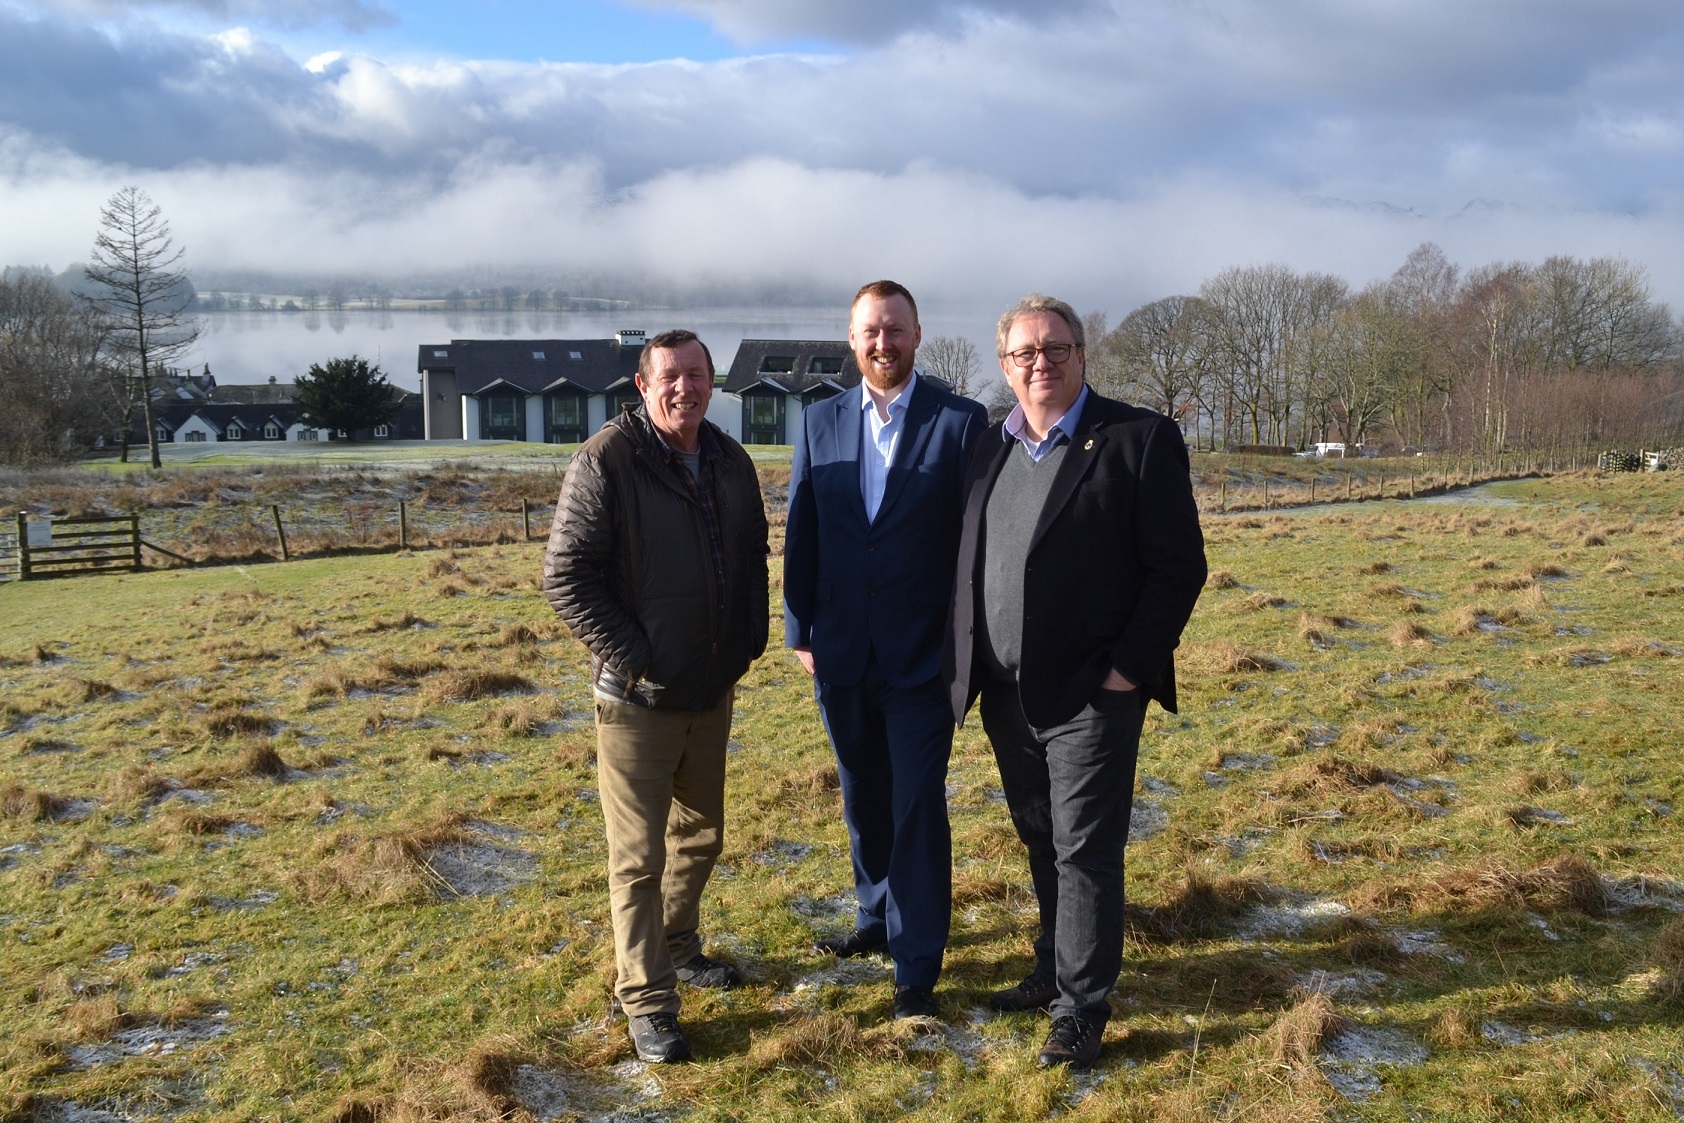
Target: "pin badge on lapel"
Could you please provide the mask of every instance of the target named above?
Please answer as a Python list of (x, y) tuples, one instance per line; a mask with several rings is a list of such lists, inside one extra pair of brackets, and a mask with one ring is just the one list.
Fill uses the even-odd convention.
[(1091, 450), (1094, 446), (1094, 442), (1090, 437), (1084, 446), (1084, 451)]

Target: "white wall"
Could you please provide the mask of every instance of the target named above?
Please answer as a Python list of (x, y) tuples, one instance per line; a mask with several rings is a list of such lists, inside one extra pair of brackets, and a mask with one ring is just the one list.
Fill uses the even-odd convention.
[(728, 393), (715, 389), (711, 396), (706, 418), (739, 442), (741, 438), (742, 404), (741, 399), (736, 394)]
[(529, 395), (525, 401), (525, 433), (527, 441), (542, 443), (546, 438), (544, 426), (543, 411), (544, 401), (542, 395)]
[[(175, 442), (183, 442), (195, 439), (211, 442), (221, 439), (221, 432), (200, 417), (196, 415), (190, 418), (175, 430), (174, 437)], [(197, 432), (204, 435), (198, 438), (192, 438), (188, 434)]]
[(462, 396), (462, 411), (463, 437), (465, 441), (476, 442), (480, 440), (479, 402), (476, 398), (466, 395)]

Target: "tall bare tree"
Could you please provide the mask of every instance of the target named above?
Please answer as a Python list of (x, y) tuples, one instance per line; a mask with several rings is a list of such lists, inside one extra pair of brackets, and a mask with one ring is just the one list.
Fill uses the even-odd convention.
[(931, 374), (946, 381), (957, 395), (969, 396), (974, 378), (978, 371), (980, 360), (979, 352), (969, 339), (961, 337), (936, 336), (922, 342), (918, 350), (917, 358), (920, 366)]
[[(198, 337), (201, 324), (187, 313), (194, 297), (190, 280), (180, 265), (186, 251), (174, 246), (169, 227), (159, 208), (143, 190), (131, 185), (117, 191), (102, 209), (91, 262), (84, 274), (95, 290), (88, 298), (98, 310), (106, 327), (106, 347), (123, 386), (122, 401), (132, 404), (138, 396), (146, 428), (151, 467), (162, 467), (152, 412), (152, 379), (165, 363), (184, 354)], [(129, 412), (125, 409), (122, 458), (127, 461)]]

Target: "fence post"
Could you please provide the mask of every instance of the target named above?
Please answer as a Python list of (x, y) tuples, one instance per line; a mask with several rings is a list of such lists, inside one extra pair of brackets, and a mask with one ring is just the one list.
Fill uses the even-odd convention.
[(406, 501), (400, 499), (399, 504), (399, 535), (400, 549), (407, 549), (407, 532)]
[(1263, 506), (1266, 511), (1272, 507), (1270, 491), (1270, 481), (1265, 477), (1263, 492)]
[(283, 561), (288, 561), (290, 558), (278, 505), (272, 505), (271, 510)]
[[(1220, 510), (1225, 513), (1226, 509), (1226, 494), (1227, 488), (1226, 479), (1224, 478), (1220, 486)], [(20, 514), (20, 526), (22, 517)]]
[(1316, 501), (1315, 494), (1315, 487), (1316, 481), (1313, 475), (1310, 481), (1310, 505), (1314, 505)]
[(29, 580), (29, 562), (27, 532), (27, 518), (25, 513), (20, 511), (16, 515), (16, 531), (20, 581)]
[(521, 511), (523, 527), (523, 541), (530, 541), (530, 534), (529, 503), (527, 498), (523, 497), (521, 501)]
[(134, 572), (140, 572), (142, 568), (141, 546), (138, 511), (128, 516), (132, 545), (132, 564)]

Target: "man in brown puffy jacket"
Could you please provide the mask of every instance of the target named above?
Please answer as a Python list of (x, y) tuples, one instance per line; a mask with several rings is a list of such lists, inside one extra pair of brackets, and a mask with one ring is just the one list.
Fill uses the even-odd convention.
[(652, 1063), (686, 1060), (691, 1055), (676, 1016), (681, 1006), (676, 984), (729, 988), (741, 982), (735, 967), (704, 955), (698, 927), (701, 894), (722, 848), (725, 761), (735, 683), (766, 645), (768, 628), (768, 528), (756, 471), (740, 444), (704, 418), (715, 375), (711, 355), (693, 332), (672, 330), (646, 344), (635, 380), (644, 406), (621, 414), (580, 447), (565, 474), (545, 559), (543, 590), (562, 620), (591, 653), (598, 745), (598, 779), (608, 845), (610, 898), (617, 967), (616, 989), (639, 1058)]

